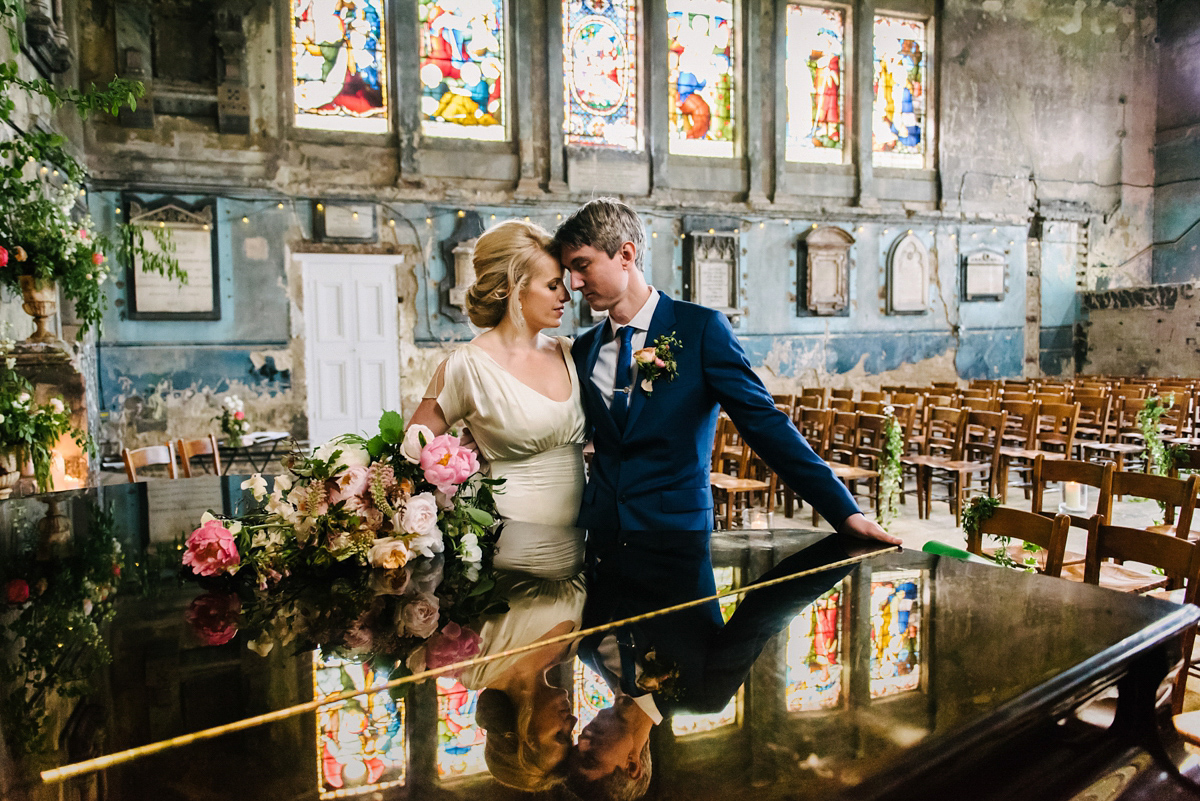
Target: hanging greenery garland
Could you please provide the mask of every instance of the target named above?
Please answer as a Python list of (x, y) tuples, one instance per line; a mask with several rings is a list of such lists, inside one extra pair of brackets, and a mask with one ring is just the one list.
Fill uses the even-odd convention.
[(902, 468), (901, 463), (904, 446), (903, 432), (899, 423), (895, 416), (893, 407), (889, 405), (883, 408), (885, 418), (882, 462), (880, 472), (880, 493), (878, 519), (879, 525), (887, 531), (899, 515), (898, 503), (901, 489)]
[(1174, 406), (1174, 393), (1169, 393), (1164, 396), (1155, 396), (1148, 398), (1142, 409), (1138, 412), (1137, 421), (1143, 437), (1147, 463), (1147, 472), (1158, 475), (1168, 475), (1174, 465), (1177, 446), (1168, 446), (1164, 444), (1160, 425), (1161, 417)]

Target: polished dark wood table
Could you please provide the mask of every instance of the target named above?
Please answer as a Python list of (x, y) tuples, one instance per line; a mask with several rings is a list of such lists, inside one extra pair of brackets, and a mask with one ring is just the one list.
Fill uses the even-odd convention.
[[(955, 799), (1194, 798), (1199, 768), (1172, 731), (1167, 697), (1185, 629), (1200, 617), (1195, 608), (918, 552), (881, 554), (863, 563), (768, 643), (741, 688), (720, 713), (670, 718), (651, 733), (654, 773), (648, 797), (657, 799), (924, 798)], [(400, 701), (372, 698), (335, 726), (332, 713), (310, 713), (148, 756), (67, 782), (69, 797), (123, 799), (321, 798), (504, 799), (522, 795), (497, 783), (482, 766), (481, 733), (473, 729), (473, 695), (449, 678), (416, 686)], [(199, 591), (163, 571), (141, 591), (121, 598), (109, 633), (114, 659), (88, 697), (90, 736), (67, 738), (38, 768), (75, 762), (298, 704), (328, 690), (333, 670), (340, 686), (363, 681), (361, 669), (275, 649), (262, 658), (238, 635), (221, 645), (205, 646), (194, 636), (183, 613)], [(241, 500), (240, 477), (230, 476), (57, 493), (78, 524), (92, 501), (114, 510), (126, 549), (168, 551), (190, 517), (203, 507), (228, 512)], [(711, 548), (718, 586), (742, 585), (821, 535), (779, 530), (715, 535)], [(581, 719), (603, 703), (603, 685), (572, 661), (555, 673)], [(5, 549), (32, 535), (45, 504), (33, 497), (0, 502)], [(58, 788), (16, 786), (12, 797), (57, 798)], [(573, 797), (562, 787), (542, 797)]]

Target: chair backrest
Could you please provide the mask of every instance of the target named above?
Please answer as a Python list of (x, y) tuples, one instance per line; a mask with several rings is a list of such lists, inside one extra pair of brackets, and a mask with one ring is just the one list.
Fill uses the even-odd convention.
[[(819, 407), (824, 407), (828, 406), (829, 392), (828, 388), (815, 387), (817, 388), (805, 388), (801, 390), (797, 402), (807, 405), (815, 405)], [(808, 399), (815, 399), (816, 403), (812, 404), (805, 402)]]
[(1169, 475), (1172, 477), (1178, 477), (1179, 470), (1194, 471), (1200, 471), (1200, 446), (1196, 445), (1189, 445), (1177, 448), (1174, 452), (1174, 457), (1172, 461)]
[[(1113, 462), (1099, 463), (1074, 460), (1047, 459), (1039, 453), (1034, 460), (1032, 479), (1033, 488), (1032, 513), (1051, 517), (1057, 512), (1045, 510), (1045, 485), (1049, 482), (1073, 482), (1095, 488), (1098, 492), (1097, 512), (1107, 520), (1111, 518), (1112, 491), (1111, 487), (1114, 468)], [(1081, 528), (1087, 528), (1090, 515), (1069, 514), (1071, 525)]]
[(1074, 447), (1075, 433), (1079, 411), (1079, 404), (1048, 403), (1042, 402), (1038, 414), (1038, 421), (1034, 435), (1033, 448), (1037, 450), (1060, 450), (1069, 457)]
[(916, 407), (920, 404), (922, 397), (919, 393), (898, 391), (890, 393), (890, 402), (894, 405), (908, 405)]
[[(1164, 506), (1165, 523), (1176, 525), (1176, 534), (1187, 539), (1196, 503), (1197, 486), (1200, 476), (1190, 475), (1186, 479), (1136, 472), (1121, 471), (1113, 474), (1111, 485), (1111, 496), (1131, 495), (1158, 501)], [(1104, 509), (1111, 510), (1111, 497)], [(1112, 516), (1105, 516), (1107, 521)]]
[[(180, 457), (183, 477), (188, 478), (192, 477), (191, 460), (194, 456), (211, 455), (212, 474), (221, 475), (221, 465), (217, 441), (215, 435), (210, 434), (203, 438), (188, 440), (180, 439), (176, 441), (176, 447)], [(208, 472), (207, 466), (204, 472)]]
[(1146, 385), (1123, 385), (1114, 389), (1111, 393), (1114, 397), (1118, 397), (1123, 399), (1134, 398), (1140, 399), (1146, 397), (1149, 387)]
[(851, 399), (840, 397), (831, 397), (828, 406), (835, 411), (846, 412), (853, 412), (856, 403)]
[(960, 409), (951, 407), (935, 406), (929, 409), (925, 427), (926, 440), (924, 446), (926, 454), (946, 456), (953, 459), (961, 458), (962, 441), (965, 430), (966, 414)]
[(736, 462), (740, 468), (741, 443), (736, 427), (726, 415), (722, 414), (718, 418), (714, 439), (711, 471), (732, 474)]
[(960, 392), (963, 399), (978, 399), (991, 400), (993, 396), (992, 390), (985, 388), (969, 388)]
[(1084, 580), (1088, 583), (1100, 584), (1101, 564), (1105, 559), (1115, 559), (1142, 563), (1163, 569), (1166, 575), (1180, 577), (1186, 582), (1185, 603), (1195, 603), (1200, 573), (1200, 545), (1181, 538), (1134, 528), (1107, 525), (1099, 514), (1090, 518)]
[(850, 400), (853, 400), (854, 394), (854, 390), (850, 388), (840, 388), (836, 389), (832, 389), (830, 394), (832, 398), (842, 398)]
[(962, 408), (975, 411), (999, 411), (1000, 405), (998, 400), (988, 397), (970, 397), (964, 396), (961, 401)]
[(959, 385), (957, 381), (933, 381), (930, 385), (936, 389), (942, 389), (949, 390), (950, 393), (955, 393), (959, 390)]
[(1034, 433), (1040, 407), (1040, 402), (1033, 400), (1010, 400), (1006, 394), (1001, 404), (1001, 410), (1007, 414), (1006, 433), (1010, 443), (1019, 443), (1019, 447), (1032, 448)]
[(1079, 407), (1076, 430), (1080, 436), (1090, 439), (1102, 439), (1105, 431), (1107, 430), (1111, 406), (1111, 397), (1106, 394), (1080, 394), (1076, 391), (1075, 400)]
[(860, 395), (860, 400), (866, 402), (864, 401), (886, 402), (888, 393), (881, 391), (875, 391), (863, 390)]
[(791, 411), (795, 404), (796, 395), (792, 394), (773, 394), (772, 397), (777, 408), (791, 416)]
[(177, 478), (174, 449), (173, 444), (169, 442), (165, 444), (134, 449), (122, 448), (122, 456), (128, 481), (132, 483), (138, 481), (137, 470), (144, 467), (156, 465), (166, 465), (169, 478), (173, 479)]
[(1110, 415), (1110, 421), (1107, 442), (1120, 442), (1126, 437), (1131, 437), (1136, 440), (1140, 441), (1142, 437), (1140, 426), (1137, 419), (1140, 412), (1146, 405), (1146, 400), (1142, 398), (1130, 397), (1118, 398), (1114, 396), (1114, 405)]
[(1048, 551), (1043, 573), (1057, 578), (1061, 573), (1070, 522), (1066, 515), (1042, 516), (1009, 507), (1001, 506), (995, 509), (992, 516), (982, 521), (978, 531), (968, 537), (967, 551), (983, 556), (983, 534), (998, 537), (1007, 537), (1032, 543)]
[(851, 411), (839, 411), (835, 410), (831, 412), (827, 444), (827, 460), (850, 464), (854, 463), (854, 432), (857, 426), (858, 413)]
[(1004, 402), (1014, 401), (1029, 402), (1036, 400), (1033, 393), (1020, 389), (1005, 389), (1001, 391), (1000, 396)]
[(885, 425), (889, 419), (881, 414), (859, 413), (852, 439), (856, 465), (878, 470), (881, 466), (886, 437)]
[(885, 405), (883, 401), (864, 400), (854, 403), (854, 410), (861, 413), (876, 415), (882, 414), (882, 410)]
[(797, 406), (795, 411), (794, 422), (799, 431), (807, 440), (812, 448), (820, 457), (824, 458), (827, 452), (830, 419), (833, 414), (832, 410)]

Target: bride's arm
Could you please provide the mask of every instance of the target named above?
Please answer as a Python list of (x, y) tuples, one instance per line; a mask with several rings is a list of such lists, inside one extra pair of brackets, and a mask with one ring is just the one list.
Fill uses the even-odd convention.
[(443, 361), (436, 370), (423, 396), (422, 400), (410, 419), (410, 424), (417, 424), (425, 426), (431, 430), (434, 436), (438, 436), (447, 432), (450, 426), (437, 402), (437, 397), (441, 394), (444, 384), (445, 361)]

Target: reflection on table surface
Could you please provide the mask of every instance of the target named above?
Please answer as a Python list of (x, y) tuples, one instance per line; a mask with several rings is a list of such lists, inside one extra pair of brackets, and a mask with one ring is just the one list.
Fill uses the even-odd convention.
[[(871, 557), (785, 621), (720, 709), (671, 715), (649, 735), (655, 765), (648, 798), (884, 797), (942, 759), (968, 760), (963, 748), (981, 749), (984, 735), (1002, 740), (1022, 731), (1031, 743), (1058, 743), (1050, 724), (1166, 642), (1166, 650), (1192, 618), (1181, 606), (911, 551)], [(95, 798), (497, 798), (520, 797), (490, 776), (483, 756), (485, 737), (475, 718), (481, 691), (468, 688), (469, 672), (412, 685), (404, 694), (371, 693), (280, 721), (149, 756), (71, 781), (72, 792)], [(388, 666), (277, 648), (260, 657), (239, 634), (218, 645), (203, 645), (184, 613), (200, 591), (162, 571), (135, 593), (119, 598), (109, 632), (114, 660), (82, 705), (60, 704), (61, 749), (36, 767), (74, 762), (284, 708), (350, 689), (372, 688), (388, 678)], [(230, 513), (242, 499), (241, 477), (212, 477), (117, 486), (55, 494), (79, 535), (86, 530), (89, 503), (110, 508), (126, 550), (170, 553), (206, 509)], [(740, 587), (823, 536), (813, 533), (758, 531), (713, 536), (712, 555), (717, 589)], [(576, 734), (613, 701), (611, 688), (568, 647), (562, 662), (546, 673), (550, 684), (567, 691)], [(46, 505), (35, 497), (0, 502), (6, 550), (36, 533)], [(546, 589), (514, 584), (514, 607), (534, 615), (544, 599), (523, 603)], [(1104, 732), (1085, 727), (1062, 736), (1087, 752)], [(751, 596), (723, 598), (719, 615), (727, 622)], [(687, 612), (675, 611), (658, 628), (690, 625)], [(573, 797), (563, 786), (544, 797)]]

